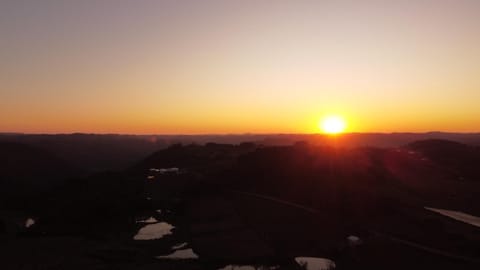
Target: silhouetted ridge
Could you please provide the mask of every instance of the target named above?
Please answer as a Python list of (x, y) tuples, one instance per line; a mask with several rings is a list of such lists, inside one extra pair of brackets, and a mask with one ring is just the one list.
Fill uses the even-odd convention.
[(469, 147), (468, 146), (462, 143), (457, 142), (455, 141), (439, 139), (429, 139), (425, 140), (422, 140), (413, 142), (408, 145), (411, 148), (415, 150), (428, 151), (434, 150), (447, 151), (462, 151)]
[(411, 143), (407, 147), (415, 151), (420, 152), (439, 165), (444, 167), (450, 170), (457, 175), (458, 179), (463, 180), (480, 180), (480, 171), (478, 167), (480, 163), (480, 147), (471, 146), (453, 141), (437, 139), (431, 139), (429, 140), (424, 140)]
[(154, 153), (132, 168), (135, 171), (144, 171), (153, 168), (163, 168), (176, 167), (184, 169), (198, 169), (202, 168), (203, 169), (221, 166), (219, 163), (229, 163), (235, 160), (237, 156), (252, 151), (256, 148), (256, 145), (252, 143), (244, 143), (237, 145), (212, 143), (208, 143), (203, 146), (195, 144), (186, 145), (176, 144)]
[(168, 144), (162, 139), (158, 139), (147, 136), (121, 135), (73, 134), (44, 135), (6, 135), (0, 136), (0, 141), (22, 143), (47, 151), (81, 169), (92, 173), (107, 170), (117, 170), (124, 169), (131, 166), (138, 160), (148, 155), (161, 148), (163, 148)]
[(12, 143), (0, 142), (0, 165), (0, 179), (21, 180), (28, 180), (46, 182), (71, 176), (78, 172), (78, 170), (65, 161), (61, 159), (49, 152), (42, 149), (19, 143)]
[(24, 144), (18, 143), (0, 142), (0, 203), (7, 207), (22, 209), (28, 205), (35, 205), (41, 193), (57, 186), (68, 178), (78, 175), (82, 175), (82, 172), (68, 163), (49, 152), (42, 149)]

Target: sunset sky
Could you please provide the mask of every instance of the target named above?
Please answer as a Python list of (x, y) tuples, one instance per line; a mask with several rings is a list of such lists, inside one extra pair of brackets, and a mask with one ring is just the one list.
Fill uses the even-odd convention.
[(480, 132), (480, 0), (366, 1), (280, 1), (240, 0), (236, 1), (86, 0), (71, 1), (67, 0), (1, 0), (0, 5), (0, 132), (63, 133), (77, 132), (106, 133), (168, 134), (239, 133), (306, 133), (319, 132), (318, 123), (325, 115), (339, 115), (346, 119), (348, 132), (412, 132), (435, 131)]

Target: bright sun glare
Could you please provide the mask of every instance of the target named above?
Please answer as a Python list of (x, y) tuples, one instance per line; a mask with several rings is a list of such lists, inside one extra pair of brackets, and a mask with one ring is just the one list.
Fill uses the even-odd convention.
[(339, 116), (327, 116), (321, 121), (320, 126), (321, 130), (325, 133), (330, 134), (337, 134), (341, 133), (345, 130), (346, 126), (345, 120)]

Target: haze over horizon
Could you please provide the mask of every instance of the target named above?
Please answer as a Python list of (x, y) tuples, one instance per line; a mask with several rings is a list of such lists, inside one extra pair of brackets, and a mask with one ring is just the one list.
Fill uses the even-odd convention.
[[(268, 136), (283, 135), (287, 136), (291, 135), (293, 136), (297, 135), (302, 136), (323, 136), (327, 137), (331, 136), (320, 131), (308, 133), (292, 133), (282, 132), (260, 133), (245, 132), (243, 133), (129, 133), (101, 132), (18, 132), (0, 131), (0, 135), (50, 135), (54, 136), (59, 135), (108, 135), (131, 136), (170, 136), (174, 137), (179, 136), (193, 136), (191, 137), (200, 136), (251, 136)], [(429, 134), (462, 135), (475, 135), (480, 134), (480, 132), (452, 132), (436, 131), (414, 132), (404, 132), (400, 131), (392, 132), (380, 132), (370, 131), (368, 132), (344, 132), (338, 135), (333, 135), (336, 137), (340, 136), (343, 137), (351, 135), (375, 135), (406, 134), (425, 135)]]
[(23, 1), (5, 0), (0, 3), (0, 116), (0, 132), (47, 133), (191, 134), (296, 133), (319, 133), (318, 122), (326, 115), (334, 114), (344, 117), (347, 123), (346, 132), (480, 132), (480, 0), (427, 0), (414, 2), (369, 0), (365, 1), (155, 1)]

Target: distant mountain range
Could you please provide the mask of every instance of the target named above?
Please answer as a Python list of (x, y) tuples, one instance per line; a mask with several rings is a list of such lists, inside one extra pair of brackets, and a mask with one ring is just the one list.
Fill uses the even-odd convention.
[(430, 132), (428, 133), (348, 133), (334, 138), (320, 134), (250, 134), (228, 135), (123, 135), (109, 134), (105, 135), (91, 134), (68, 134), (48, 135), (32, 134), (0, 133), (0, 142), (15, 142), (29, 145), (49, 152), (78, 168), (90, 172), (109, 170), (117, 170), (129, 167), (140, 159), (149, 155), (158, 150), (163, 149), (173, 144), (201, 144), (210, 143), (239, 144), (243, 142), (253, 142), (260, 145), (270, 146), (279, 145), (291, 145), (300, 141), (304, 141), (314, 145), (326, 145), (334, 143), (338, 146), (345, 147), (359, 147), (363, 146), (382, 147), (399, 147), (418, 140), (435, 139), (451, 140), (470, 145), (480, 145), (480, 133), (456, 133)]

